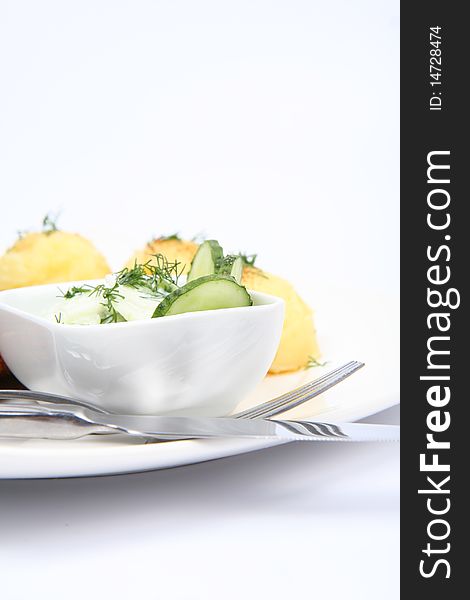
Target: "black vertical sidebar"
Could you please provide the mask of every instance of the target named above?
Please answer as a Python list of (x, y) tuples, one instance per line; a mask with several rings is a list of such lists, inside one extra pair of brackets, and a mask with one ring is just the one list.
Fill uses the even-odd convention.
[(470, 223), (465, 217), (470, 200), (470, 192), (463, 187), (469, 173), (467, 139), (470, 134), (467, 93), (469, 75), (468, 24), (463, 15), (465, 3), (429, 1), (401, 2), (401, 378), (402, 433), (401, 454), (401, 584), (402, 598), (460, 598), (468, 595), (465, 582), (470, 573), (461, 554), (467, 527), (462, 512), (469, 501), (465, 492), (468, 468), (466, 464), (469, 455), (470, 423), (466, 421), (470, 401), (468, 387), (463, 381), (465, 375), (470, 373), (470, 352), (468, 348), (466, 302), (470, 267)]

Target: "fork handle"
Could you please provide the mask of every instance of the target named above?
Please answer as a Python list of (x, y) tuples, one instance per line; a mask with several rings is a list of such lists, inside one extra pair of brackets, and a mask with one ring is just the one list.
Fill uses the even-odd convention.
[(115, 434), (115, 430), (104, 425), (91, 423), (76, 413), (60, 409), (47, 409), (43, 407), (26, 405), (9, 405), (0, 407), (0, 437), (17, 438), (37, 438), (62, 440), (67, 439), (75, 439), (92, 434)]
[(105, 414), (108, 412), (93, 404), (80, 400), (65, 396), (43, 392), (27, 390), (10, 390), (0, 390), (0, 409), (4, 403), (5, 404), (12, 402), (29, 402), (33, 403), (37, 402), (41, 402), (49, 404), (68, 404), (72, 406), (84, 407), (94, 411)]

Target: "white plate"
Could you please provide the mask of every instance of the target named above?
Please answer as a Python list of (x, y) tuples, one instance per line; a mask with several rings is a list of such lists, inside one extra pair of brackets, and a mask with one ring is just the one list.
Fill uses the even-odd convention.
[[(237, 409), (243, 409), (271, 398), (320, 375), (339, 363), (354, 359), (365, 361), (366, 367), (341, 384), (296, 410), (286, 413), (286, 417), (304, 418), (309, 417), (326, 421), (350, 421), (359, 419), (399, 403), (399, 337), (398, 300), (368, 293), (330, 289), (321, 293), (305, 294), (316, 309), (316, 322), (320, 343), (327, 365), (294, 374), (268, 377)], [(139, 440), (122, 436), (108, 436), (69, 441), (0, 439), (0, 478), (42, 478), (90, 476), (134, 472), (174, 467), (238, 454), (277, 445), (271, 440), (226, 439), (222, 440), (190, 440), (167, 443), (143, 444)]]

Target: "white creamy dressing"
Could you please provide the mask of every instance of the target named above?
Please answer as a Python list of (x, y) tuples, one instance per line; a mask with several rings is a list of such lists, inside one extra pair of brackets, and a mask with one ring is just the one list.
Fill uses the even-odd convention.
[(138, 289), (126, 286), (119, 286), (118, 293), (123, 297), (118, 299), (113, 304), (118, 313), (127, 321), (147, 319), (151, 318), (156, 308), (163, 298), (164, 293), (158, 297), (152, 294), (146, 289)]
[[(53, 307), (47, 316), (49, 320), (65, 324), (84, 325), (99, 324), (109, 315), (106, 303), (101, 294), (78, 293), (71, 298), (61, 298)], [(119, 286), (116, 291), (116, 296), (112, 303), (114, 308), (119, 314), (123, 321), (130, 321), (147, 319), (151, 318), (156, 308), (166, 294), (162, 291), (158, 296), (153, 294), (147, 288), (135, 288), (127, 286)], [(111, 289), (114, 285), (114, 281), (108, 280), (104, 284)]]

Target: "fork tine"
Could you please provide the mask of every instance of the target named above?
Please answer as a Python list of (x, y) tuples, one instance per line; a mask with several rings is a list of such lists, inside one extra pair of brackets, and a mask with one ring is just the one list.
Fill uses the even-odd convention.
[(351, 362), (338, 368), (319, 379), (304, 385), (273, 400), (268, 401), (263, 404), (247, 410), (233, 416), (239, 418), (255, 418), (271, 416), (284, 412), (317, 396), (338, 383), (350, 375), (363, 366), (362, 363)]
[(303, 395), (318, 388), (323, 389), (323, 385), (328, 384), (331, 380), (335, 380), (338, 378), (344, 373), (348, 374), (351, 369), (355, 369), (357, 364), (354, 360), (349, 362), (327, 373), (323, 376), (315, 380), (309, 382), (276, 398), (270, 402), (271, 406), (281, 403), (289, 402), (298, 396)]
[(300, 397), (304, 397), (306, 394), (314, 392), (318, 389), (323, 389), (323, 386), (336, 379), (341, 373), (346, 372), (354, 363), (350, 362), (331, 371), (319, 378), (309, 382), (276, 398), (269, 400), (262, 404), (246, 410), (243, 414), (244, 418), (258, 416), (258, 413), (264, 415), (265, 411), (280, 407)]
[(354, 365), (336, 374), (318, 386), (314, 386), (301, 393), (296, 394), (290, 399), (275, 403), (275, 404), (270, 411), (268, 406), (266, 411), (256, 416), (263, 416), (261, 417), (271, 416), (284, 412), (293, 408), (323, 393), (336, 385), (351, 375), (364, 365)]
[(236, 418), (252, 418), (269, 417), (291, 409), (317, 396), (345, 379), (364, 366), (364, 363), (356, 361), (351, 361), (317, 379), (278, 397), (255, 407), (232, 415)]
[(310, 382), (275, 399), (270, 403), (272, 408), (282, 406), (288, 404), (298, 399), (303, 398), (308, 395), (309, 399), (328, 389), (338, 383), (363, 366), (362, 363), (357, 363), (354, 360), (332, 371), (320, 379)]
[(288, 394), (276, 400), (269, 407), (269, 403), (262, 411), (256, 411), (256, 417), (261, 416), (272, 416), (295, 407), (323, 393), (327, 390), (339, 383), (363, 366), (361, 363), (349, 363), (334, 371), (330, 372), (329, 377), (325, 377), (321, 382), (311, 384), (307, 384), (303, 387), (294, 390), (292, 394)]
[[(334, 378), (344, 371), (348, 371), (353, 365), (357, 365), (355, 361), (351, 361), (342, 365), (318, 378), (288, 392), (266, 402), (266, 406), (272, 407), (282, 402), (288, 401), (317, 387)], [(263, 407), (264, 404), (256, 406), (249, 410), (256, 411)]]

